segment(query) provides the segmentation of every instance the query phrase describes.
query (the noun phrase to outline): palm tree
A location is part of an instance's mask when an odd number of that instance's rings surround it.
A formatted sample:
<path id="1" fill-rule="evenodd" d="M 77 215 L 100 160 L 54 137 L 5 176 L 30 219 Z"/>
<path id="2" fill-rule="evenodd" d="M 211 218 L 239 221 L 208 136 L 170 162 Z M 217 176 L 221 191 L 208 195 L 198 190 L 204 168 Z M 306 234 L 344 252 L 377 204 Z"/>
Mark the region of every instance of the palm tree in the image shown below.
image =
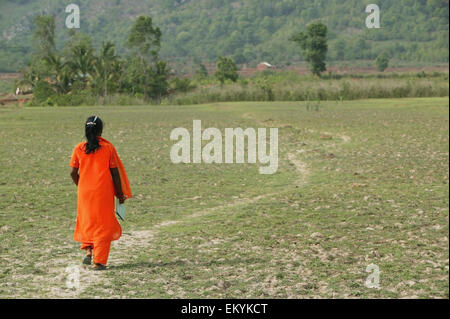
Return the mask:
<path id="1" fill-rule="evenodd" d="M 50 54 L 44 58 L 45 63 L 46 63 L 51 71 L 52 79 L 53 83 L 52 84 L 55 88 L 58 94 L 68 93 L 73 80 L 73 74 L 69 66 L 69 63 L 65 62 L 62 56 L 58 54 Z"/>
<path id="2" fill-rule="evenodd" d="M 102 90 L 105 97 L 108 93 L 108 89 L 109 83 L 117 83 L 120 76 L 121 63 L 120 62 L 119 57 L 115 55 L 115 50 L 113 42 L 103 42 L 101 50 L 99 56 L 95 58 L 93 65 L 94 73 L 94 82 L 98 88 L 102 87 Z"/>
<path id="3" fill-rule="evenodd" d="M 16 81 L 16 86 L 28 86 L 32 88 L 34 88 L 39 81 L 42 77 L 40 73 L 37 71 L 32 63 L 31 62 L 28 66 L 21 69 L 21 74 L 22 76 L 20 80 Z"/>
<path id="4" fill-rule="evenodd" d="M 92 74 L 93 66 L 95 58 L 93 52 L 93 48 L 88 45 L 80 44 L 73 47 L 71 51 L 71 57 L 69 61 L 68 60 L 68 65 L 71 69 L 74 74 L 75 80 L 79 80 L 85 89 L 92 78 Z"/>

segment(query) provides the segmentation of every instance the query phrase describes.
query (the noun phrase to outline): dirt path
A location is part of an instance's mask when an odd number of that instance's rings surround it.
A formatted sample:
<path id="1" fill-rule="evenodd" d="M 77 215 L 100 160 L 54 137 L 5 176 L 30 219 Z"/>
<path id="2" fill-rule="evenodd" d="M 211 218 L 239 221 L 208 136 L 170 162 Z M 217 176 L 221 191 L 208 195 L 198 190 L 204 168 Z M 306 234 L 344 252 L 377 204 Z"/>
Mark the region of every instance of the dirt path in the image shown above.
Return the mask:
<path id="1" fill-rule="evenodd" d="M 195 212 L 180 219 L 161 222 L 146 230 L 131 231 L 125 232 L 115 248 L 118 252 L 118 255 L 124 255 L 123 252 L 145 247 L 147 247 L 151 241 L 156 235 L 158 231 L 165 227 L 181 223 L 188 220 L 205 216 L 215 212 L 234 208 L 239 206 L 251 204 L 276 195 L 281 192 L 275 192 L 261 195 L 251 198 L 240 199 L 230 203 L 206 209 Z M 288 159 L 294 166 L 298 176 L 294 183 L 295 186 L 302 186 L 306 184 L 309 173 L 309 170 L 306 163 L 300 159 L 300 156 L 303 152 L 303 150 L 298 150 L 297 153 L 288 153 Z M 117 259 L 113 261 L 122 261 Z"/>
<path id="2" fill-rule="evenodd" d="M 165 221 L 158 224 L 147 230 L 131 231 L 123 235 L 121 242 L 117 247 L 118 250 L 131 249 L 134 247 L 145 247 L 160 229 L 172 225 L 181 223 L 187 220 L 200 217 L 219 211 L 234 208 L 238 206 L 252 204 L 264 199 L 269 198 L 275 195 L 279 194 L 279 192 L 273 193 L 265 194 L 250 198 L 240 199 L 228 204 L 202 210 L 186 216 L 178 220 Z M 305 151 L 302 149 L 292 153 L 288 153 L 287 159 L 294 165 L 295 169 L 298 174 L 298 178 L 294 183 L 295 186 L 301 186 L 307 183 L 307 178 L 309 174 L 309 170 L 306 163 L 301 160 L 301 154 Z M 266 121 L 262 121 L 255 118 L 252 118 L 250 113 L 246 113 L 241 116 L 247 119 L 249 119 L 258 123 L 258 125 L 267 126 Z"/>

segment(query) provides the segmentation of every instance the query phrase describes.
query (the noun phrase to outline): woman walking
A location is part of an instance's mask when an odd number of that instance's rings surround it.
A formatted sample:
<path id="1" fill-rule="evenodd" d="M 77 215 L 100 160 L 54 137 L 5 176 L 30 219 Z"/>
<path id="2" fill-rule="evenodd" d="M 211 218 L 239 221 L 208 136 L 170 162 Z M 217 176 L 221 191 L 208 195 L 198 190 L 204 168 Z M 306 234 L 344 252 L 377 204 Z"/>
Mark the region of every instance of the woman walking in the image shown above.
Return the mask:
<path id="1" fill-rule="evenodd" d="M 128 198 L 132 196 L 127 176 L 122 163 L 113 145 L 105 139 L 101 137 L 103 129 L 103 122 L 98 116 L 91 116 L 86 120 L 85 127 L 86 142 L 81 142 L 75 146 L 70 163 L 71 169 L 70 175 L 78 188 L 77 217 L 73 240 L 81 242 L 81 249 L 86 250 L 86 256 L 82 262 L 87 265 L 91 264 L 92 256 L 94 257 L 94 270 L 105 270 L 110 250 L 111 241 L 119 239 L 122 233 L 121 227 L 115 216 L 114 197 L 115 195 L 121 204 Z"/>

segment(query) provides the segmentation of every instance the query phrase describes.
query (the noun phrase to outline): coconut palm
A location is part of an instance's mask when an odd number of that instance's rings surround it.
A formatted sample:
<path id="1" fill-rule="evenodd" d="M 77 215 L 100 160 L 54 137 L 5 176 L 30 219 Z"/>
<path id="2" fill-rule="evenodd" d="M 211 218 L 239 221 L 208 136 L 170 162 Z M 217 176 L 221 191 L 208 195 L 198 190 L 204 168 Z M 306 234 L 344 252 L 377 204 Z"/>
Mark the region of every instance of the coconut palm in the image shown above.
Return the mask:
<path id="1" fill-rule="evenodd" d="M 78 81 L 82 84 L 82 88 L 86 88 L 92 79 L 93 67 L 95 59 L 92 46 L 82 43 L 73 46 L 71 50 L 70 58 L 68 62 L 68 66 L 69 66 L 74 75 L 74 80 Z"/>
<path id="2" fill-rule="evenodd" d="M 64 59 L 61 55 L 57 54 L 49 54 L 44 60 L 48 67 L 51 73 L 51 80 L 52 84 L 55 88 L 58 94 L 69 93 L 71 85 L 73 81 L 73 74 L 70 68 L 68 63 L 64 61 Z"/>
<path id="3" fill-rule="evenodd" d="M 93 65 L 93 79 L 94 85 L 102 91 L 105 97 L 108 93 L 108 87 L 115 87 L 119 80 L 121 72 L 121 63 L 118 56 L 115 53 L 115 48 L 113 42 L 103 42 L 101 50 L 99 56 L 95 58 Z"/>
<path id="4" fill-rule="evenodd" d="M 42 77 L 41 73 L 36 70 L 35 65 L 36 64 L 30 63 L 28 66 L 21 69 L 21 78 L 17 81 L 16 82 L 16 86 L 19 87 L 29 87 L 34 88 L 38 82 L 42 79 Z"/>

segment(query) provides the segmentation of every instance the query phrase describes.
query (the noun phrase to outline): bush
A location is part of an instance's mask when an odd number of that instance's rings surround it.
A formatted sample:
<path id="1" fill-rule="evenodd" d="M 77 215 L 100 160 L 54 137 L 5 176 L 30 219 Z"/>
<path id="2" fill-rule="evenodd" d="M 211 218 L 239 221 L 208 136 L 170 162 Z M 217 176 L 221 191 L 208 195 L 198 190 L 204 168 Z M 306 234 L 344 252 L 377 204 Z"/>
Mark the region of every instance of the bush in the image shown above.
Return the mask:
<path id="1" fill-rule="evenodd" d="M 33 102 L 37 104 L 41 104 L 48 101 L 50 99 L 56 95 L 56 93 L 53 88 L 48 82 L 41 80 L 36 83 L 36 85 L 33 91 L 34 95 Z"/>
<path id="2" fill-rule="evenodd" d="M 170 84 L 171 88 L 176 92 L 181 92 L 185 93 L 196 88 L 196 87 L 191 81 L 189 78 L 185 78 L 181 79 L 177 77 L 170 82 Z"/>
<path id="3" fill-rule="evenodd" d="M 376 66 L 378 71 L 383 72 L 388 67 L 389 61 L 389 57 L 385 54 L 383 53 L 379 55 L 378 56 L 376 59 Z"/>
<path id="4" fill-rule="evenodd" d="M 55 95 L 51 96 L 45 101 L 44 105 L 49 106 L 68 106 L 91 105 L 97 105 L 97 100 L 95 96 L 91 94 L 90 90 L 84 90 L 86 91 L 71 92 L 68 94 Z"/>
<path id="5" fill-rule="evenodd" d="M 264 97 L 263 99 L 267 101 L 274 101 L 275 99 L 275 98 L 273 90 L 273 86 L 265 79 L 257 82 L 257 86 L 262 90 Z"/>

